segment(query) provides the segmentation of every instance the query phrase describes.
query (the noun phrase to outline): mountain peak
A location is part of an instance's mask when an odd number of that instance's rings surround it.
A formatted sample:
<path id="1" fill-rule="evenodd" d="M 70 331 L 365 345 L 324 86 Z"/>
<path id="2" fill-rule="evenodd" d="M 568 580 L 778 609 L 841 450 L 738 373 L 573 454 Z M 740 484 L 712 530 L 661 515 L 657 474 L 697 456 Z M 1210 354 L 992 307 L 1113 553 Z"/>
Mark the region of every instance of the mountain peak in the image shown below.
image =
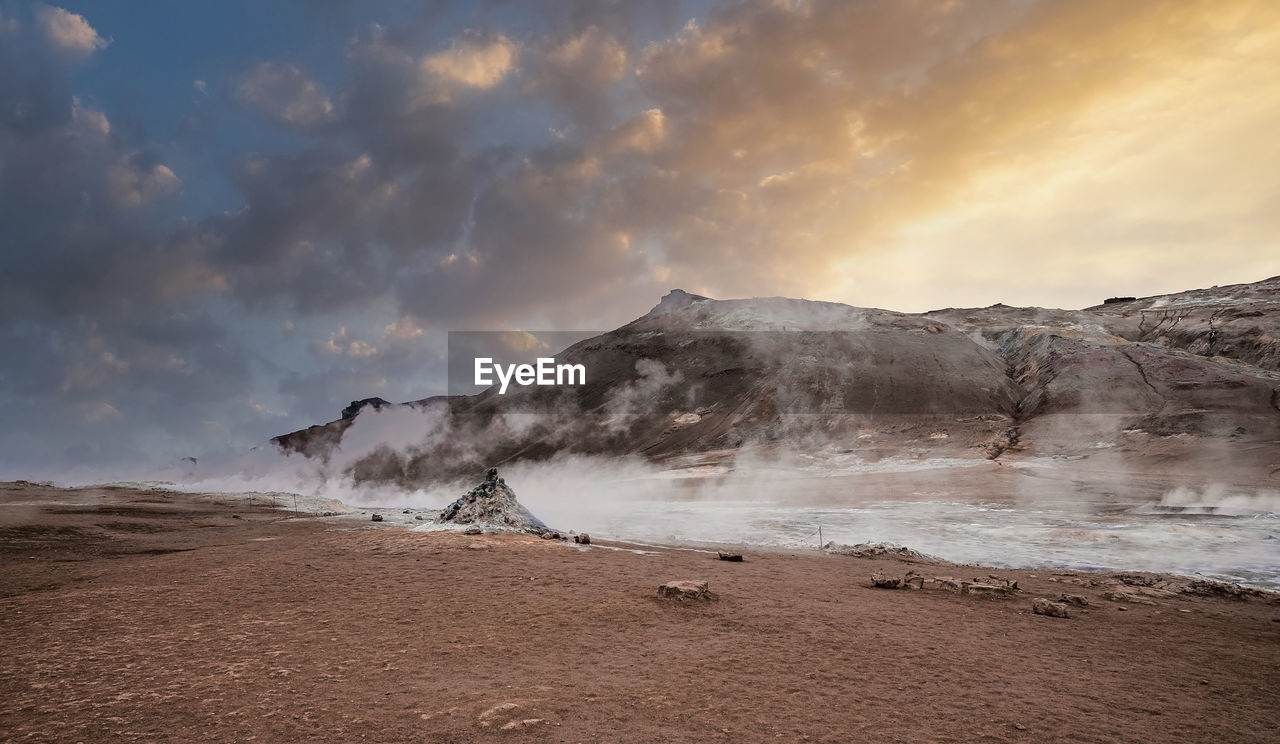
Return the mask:
<path id="1" fill-rule="evenodd" d="M 696 302 L 711 299 L 706 297 L 689 293 L 681 289 L 676 288 L 667 293 L 655 307 L 650 311 L 648 315 L 658 315 L 677 311 L 691 305 Z"/>

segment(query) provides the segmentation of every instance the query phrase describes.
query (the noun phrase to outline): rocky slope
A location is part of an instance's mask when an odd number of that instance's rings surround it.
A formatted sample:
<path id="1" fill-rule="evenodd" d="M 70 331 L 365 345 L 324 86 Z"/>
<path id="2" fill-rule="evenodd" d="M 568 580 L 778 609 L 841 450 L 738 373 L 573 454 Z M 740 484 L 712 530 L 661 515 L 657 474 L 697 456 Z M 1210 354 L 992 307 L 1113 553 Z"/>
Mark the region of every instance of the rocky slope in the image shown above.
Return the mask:
<path id="1" fill-rule="evenodd" d="M 993 307 L 910 314 L 783 298 L 715 300 L 674 290 L 641 319 L 563 350 L 556 360 L 586 365 L 589 383 L 574 388 L 520 388 L 500 397 L 493 388 L 475 396 L 438 397 L 404 404 L 424 413 L 421 440 L 391 443 L 352 466 L 357 479 L 419 484 L 514 460 L 546 458 L 561 452 L 640 455 L 672 465 L 730 459 L 744 445 L 833 453 L 864 459 L 940 457 L 988 458 L 1011 463 L 1036 458 L 1087 460 L 1090 468 L 1120 471 L 1157 468 L 1176 473 L 1221 469 L 1259 483 L 1280 479 L 1280 279 L 1138 299 L 1122 298 L 1081 310 Z M 354 415 L 275 438 L 281 448 L 324 458 L 360 416 L 377 415 L 383 405 L 353 406 Z"/>

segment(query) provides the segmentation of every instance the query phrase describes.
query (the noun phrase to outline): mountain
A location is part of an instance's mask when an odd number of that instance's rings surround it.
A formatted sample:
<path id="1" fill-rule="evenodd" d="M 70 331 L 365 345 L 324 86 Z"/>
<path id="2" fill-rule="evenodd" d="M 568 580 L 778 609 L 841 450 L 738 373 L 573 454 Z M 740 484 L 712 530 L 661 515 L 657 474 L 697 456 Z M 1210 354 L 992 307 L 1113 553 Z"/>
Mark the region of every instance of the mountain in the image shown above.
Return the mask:
<path id="1" fill-rule="evenodd" d="M 717 300 L 674 290 L 647 314 L 613 331 L 576 343 L 555 356 L 558 363 L 581 364 L 587 371 L 587 384 L 570 387 L 517 387 L 500 396 L 495 387 L 471 396 L 440 396 L 395 406 L 357 401 L 336 421 L 273 438 L 282 450 L 327 458 L 356 422 L 397 410 L 420 416 L 401 441 L 386 441 L 350 466 L 355 479 L 413 485 L 444 480 L 506 462 L 572 453 L 641 456 L 673 468 L 731 460 L 743 448 L 797 451 L 871 462 L 887 458 L 985 458 L 1011 464 L 1042 459 L 1086 461 L 1092 469 L 1203 473 L 1216 469 L 1263 483 L 1280 478 L 1280 276 L 1260 282 L 1143 298 L 1115 298 L 1081 311 L 993 306 L 912 314 L 787 298 Z"/>

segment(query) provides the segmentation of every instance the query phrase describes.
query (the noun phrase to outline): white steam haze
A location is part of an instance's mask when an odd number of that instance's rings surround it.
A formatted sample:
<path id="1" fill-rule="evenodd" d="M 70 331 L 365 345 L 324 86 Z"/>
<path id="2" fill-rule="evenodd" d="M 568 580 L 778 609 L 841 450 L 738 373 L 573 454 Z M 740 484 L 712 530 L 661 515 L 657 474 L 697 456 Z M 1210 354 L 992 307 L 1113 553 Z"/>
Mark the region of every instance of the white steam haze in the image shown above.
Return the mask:
<path id="1" fill-rule="evenodd" d="M 892 542 L 957 562 L 999 566 L 1147 570 L 1207 576 L 1280 589 L 1280 492 L 1237 488 L 1219 483 L 1168 488 L 1122 474 L 1080 472 L 1076 462 L 1043 458 L 1020 467 L 999 466 L 983 459 L 901 456 L 872 462 L 831 446 L 800 449 L 749 444 L 729 461 L 688 457 L 673 467 L 634 457 L 567 455 L 540 462 L 523 461 L 502 466 L 499 471 L 524 505 L 551 527 L 642 544 L 817 549 L 819 525 L 827 542 Z M 269 494 L 287 509 L 294 493 L 305 511 L 383 510 L 389 525 L 432 529 L 430 523 L 413 519 L 444 506 L 481 481 L 483 473 L 447 484 L 418 488 L 354 482 L 350 465 L 379 451 L 433 447 L 451 434 L 445 416 L 411 407 L 363 411 L 326 461 L 265 446 L 223 463 L 197 463 L 189 473 L 167 473 L 174 489 L 242 494 L 260 499 Z M 517 430 L 534 416 L 507 415 L 492 425 Z"/>

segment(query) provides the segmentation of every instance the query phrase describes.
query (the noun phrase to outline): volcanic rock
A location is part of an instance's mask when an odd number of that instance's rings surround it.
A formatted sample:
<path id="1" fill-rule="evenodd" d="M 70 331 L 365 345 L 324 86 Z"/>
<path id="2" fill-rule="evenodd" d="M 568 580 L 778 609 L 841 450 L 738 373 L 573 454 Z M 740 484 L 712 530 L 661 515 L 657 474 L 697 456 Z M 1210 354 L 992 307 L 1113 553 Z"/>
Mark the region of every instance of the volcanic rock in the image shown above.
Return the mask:
<path id="1" fill-rule="evenodd" d="M 1069 616 L 1067 605 L 1061 603 L 1053 602 L 1046 598 L 1035 598 L 1032 602 L 1033 611 L 1035 614 L 1061 618 L 1068 618 Z"/>
<path id="2" fill-rule="evenodd" d="M 664 583 L 657 588 L 659 597 L 683 600 L 711 599 L 708 587 L 708 583 L 704 581 L 682 580 Z"/>
<path id="3" fill-rule="evenodd" d="M 873 587 L 885 589 L 898 589 L 902 582 L 901 578 L 890 577 L 880 572 L 876 572 L 871 578 Z"/>
<path id="4" fill-rule="evenodd" d="M 497 468 L 490 468 L 484 481 L 441 511 L 437 521 L 443 523 L 492 526 L 501 529 L 520 531 L 541 536 L 551 535 L 553 540 L 558 535 L 519 503 L 512 489 L 498 475 Z"/>

